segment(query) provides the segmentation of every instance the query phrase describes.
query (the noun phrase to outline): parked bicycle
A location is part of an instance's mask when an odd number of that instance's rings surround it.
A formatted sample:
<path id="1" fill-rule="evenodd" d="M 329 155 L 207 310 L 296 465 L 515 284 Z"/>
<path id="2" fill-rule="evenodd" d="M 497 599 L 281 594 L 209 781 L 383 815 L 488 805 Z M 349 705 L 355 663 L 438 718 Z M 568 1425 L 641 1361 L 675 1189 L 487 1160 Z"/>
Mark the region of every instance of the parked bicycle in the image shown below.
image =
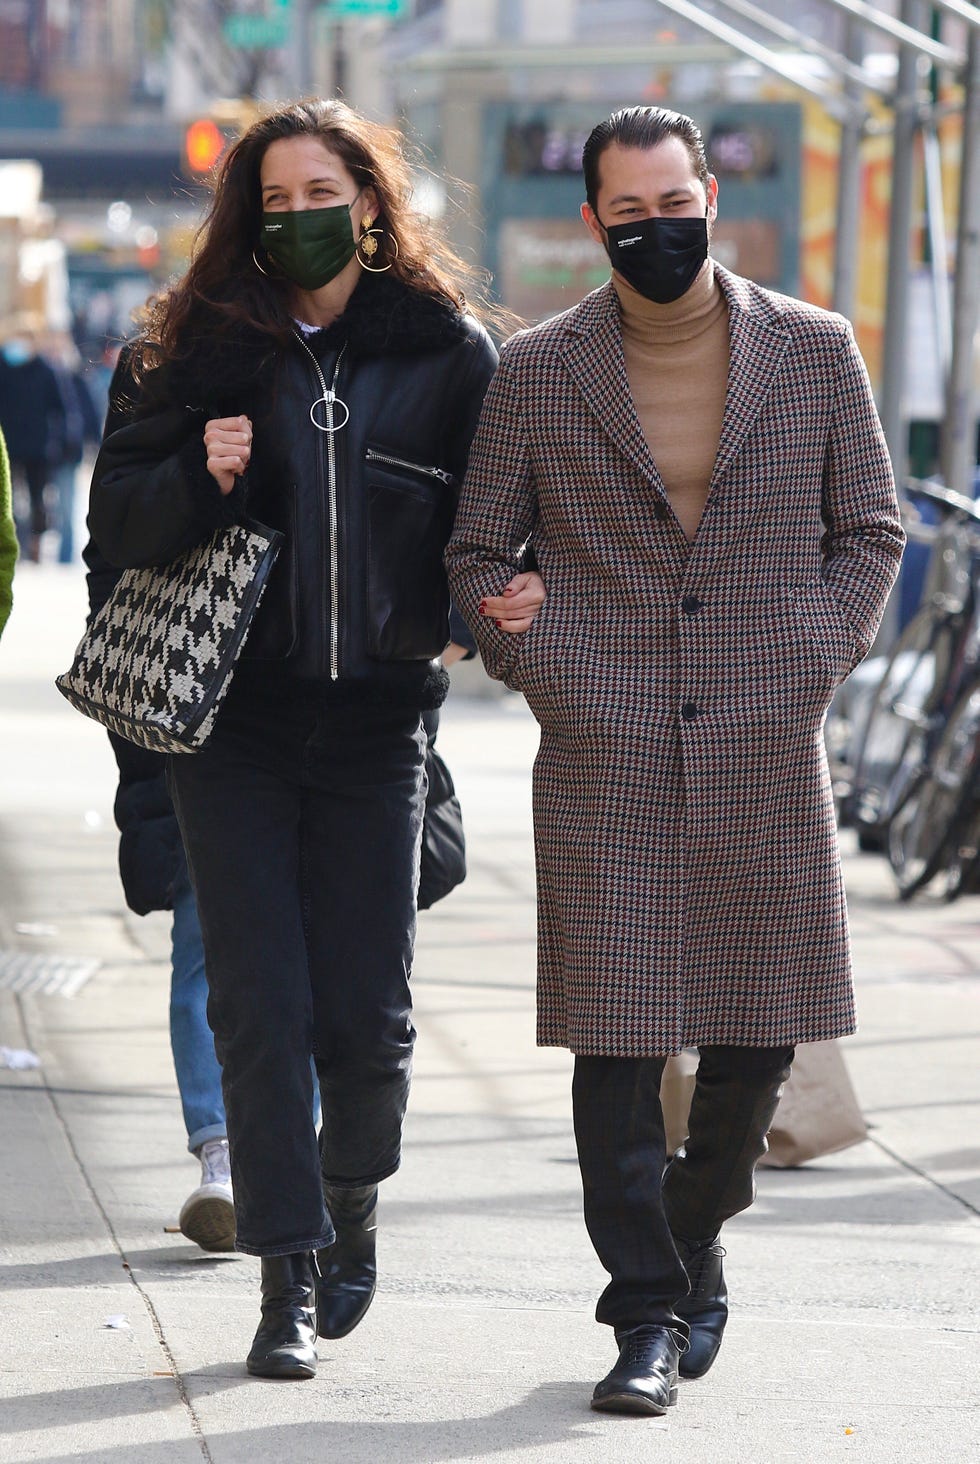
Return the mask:
<path id="1" fill-rule="evenodd" d="M 903 898 L 908 898 L 942 875 L 947 898 L 953 898 L 975 882 L 980 808 L 980 682 L 974 681 L 964 692 L 944 728 L 927 769 L 891 821 L 888 832 L 888 856 Z"/>
<path id="2" fill-rule="evenodd" d="M 958 893 L 968 887 L 978 862 L 980 835 L 977 801 L 977 733 L 980 728 L 980 505 L 936 483 L 914 480 L 907 484 L 908 497 L 928 500 L 940 510 L 940 525 L 925 531 L 913 521 L 909 529 L 920 539 L 927 534 L 934 544 L 924 602 L 888 654 L 852 757 L 853 773 L 842 803 L 842 821 L 854 824 L 862 846 L 886 849 L 902 896 L 908 898 L 955 861 L 957 874 L 947 882 L 947 892 Z"/>

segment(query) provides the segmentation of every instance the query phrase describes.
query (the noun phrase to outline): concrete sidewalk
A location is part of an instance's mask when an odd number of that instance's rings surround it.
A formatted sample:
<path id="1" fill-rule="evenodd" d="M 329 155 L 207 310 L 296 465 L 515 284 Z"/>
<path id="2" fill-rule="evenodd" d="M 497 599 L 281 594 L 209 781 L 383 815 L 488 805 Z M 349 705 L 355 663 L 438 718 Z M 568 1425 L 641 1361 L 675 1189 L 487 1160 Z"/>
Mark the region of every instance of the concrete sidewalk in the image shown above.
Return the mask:
<path id="1" fill-rule="evenodd" d="M 872 1135 L 864 1144 L 794 1171 L 760 1171 L 758 1204 L 725 1230 L 733 1314 L 719 1362 L 662 1421 L 601 1417 L 587 1408 L 592 1386 L 613 1361 L 612 1338 L 591 1319 L 603 1278 L 584 1231 L 568 1104 L 570 1057 L 533 1046 L 534 914 L 528 775 L 537 734 L 520 698 L 450 700 L 439 738 L 464 804 L 472 860 L 467 885 L 423 919 L 415 979 L 419 1043 L 403 1170 L 383 1188 L 380 1295 L 363 1325 L 343 1343 L 320 1343 L 321 1370 L 311 1383 L 249 1380 L 242 1365 L 257 1319 L 258 1262 L 242 1256 L 208 1256 L 167 1231 L 198 1174 L 186 1151 L 167 1038 L 168 919 L 126 914 L 115 869 L 114 767 L 104 734 L 68 708 L 50 682 L 68 662 L 83 619 L 84 590 L 78 570 L 20 568 L 0 664 L 0 1045 L 36 1051 L 40 1069 L 0 1072 L 0 1461 L 103 1464 L 278 1464 L 374 1464 L 477 1460 L 622 1464 L 661 1458 L 682 1464 L 978 1460 L 980 1172 L 978 1160 L 980 939 L 977 900 L 898 906 L 880 860 L 847 853 L 862 1028 L 844 1050 Z M 8 952 L 31 955 L 34 991 L 3 990 Z"/>

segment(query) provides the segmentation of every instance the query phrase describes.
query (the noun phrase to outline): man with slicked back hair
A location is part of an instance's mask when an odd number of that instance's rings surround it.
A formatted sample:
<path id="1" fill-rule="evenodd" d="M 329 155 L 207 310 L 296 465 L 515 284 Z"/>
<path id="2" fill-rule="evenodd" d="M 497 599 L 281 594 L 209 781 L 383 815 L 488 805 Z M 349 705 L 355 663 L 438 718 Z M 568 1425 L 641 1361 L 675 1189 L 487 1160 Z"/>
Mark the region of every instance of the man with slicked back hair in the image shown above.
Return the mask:
<path id="1" fill-rule="evenodd" d="M 610 259 L 612 278 L 573 309 L 508 341 L 486 398 L 447 556 L 454 599 L 474 629 L 488 671 L 523 693 L 542 730 L 533 776 L 538 891 L 538 1041 L 574 1052 L 573 1113 L 589 1235 L 610 1278 L 595 1315 L 614 1330 L 620 1356 L 591 1397 L 595 1409 L 659 1415 L 675 1400 L 678 1379 L 703 1376 L 717 1356 L 728 1314 L 720 1235 L 724 1223 L 753 1202 L 755 1168 L 798 1044 L 846 1036 L 855 1026 L 846 912 L 822 723 L 836 688 L 871 647 L 904 545 L 890 462 L 865 370 L 848 321 L 729 273 L 709 252 L 719 193 L 694 120 L 658 107 L 632 107 L 599 123 L 584 148 L 584 226 Z M 687 1143 L 667 1160 L 659 1089 L 666 1058 L 686 1046 L 700 1051 Z M 516 607 L 509 583 L 531 549 L 537 569 Z"/>

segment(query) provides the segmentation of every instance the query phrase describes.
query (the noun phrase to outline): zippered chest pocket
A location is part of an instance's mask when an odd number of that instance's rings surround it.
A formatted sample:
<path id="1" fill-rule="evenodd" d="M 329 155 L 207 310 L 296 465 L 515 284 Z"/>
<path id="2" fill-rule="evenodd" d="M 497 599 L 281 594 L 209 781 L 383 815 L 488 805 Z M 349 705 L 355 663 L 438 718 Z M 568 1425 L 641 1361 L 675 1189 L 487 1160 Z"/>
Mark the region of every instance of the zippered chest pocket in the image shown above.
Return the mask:
<path id="1" fill-rule="evenodd" d="M 365 458 L 368 463 L 377 465 L 382 471 L 386 470 L 395 475 L 405 474 L 409 479 L 432 484 L 438 483 L 448 488 L 455 483 L 454 475 L 436 466 L 415 462 L 388 452 L 382 449 L 368 446 L 365 452 Z"/>
<path id="2" fill-rule="evenodd" d="M 440 654 L 449 640 L 449 598 L 442 558 L 452 527 L 455 508 L 454 476 L 437 465 L 418 462 L 380 446 L 368 446 L 365 451 L 368 654 L 383 661 L 432 659 Z"/>

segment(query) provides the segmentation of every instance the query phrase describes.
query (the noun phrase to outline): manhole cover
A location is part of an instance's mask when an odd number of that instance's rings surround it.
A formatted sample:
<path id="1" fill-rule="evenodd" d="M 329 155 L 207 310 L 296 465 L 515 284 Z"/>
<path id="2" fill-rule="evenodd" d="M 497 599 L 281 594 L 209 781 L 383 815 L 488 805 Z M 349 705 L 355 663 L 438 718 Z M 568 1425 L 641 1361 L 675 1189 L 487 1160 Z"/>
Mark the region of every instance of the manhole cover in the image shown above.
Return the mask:
<path id="1" fill-rule="evenodd" d="M 41 956 L 21 952 L 0 950 L 0 990 L 25 993 L 73 997 L 98 970 L 101 963 L 96 960 L 75 959 L 53 956 Z"/>

